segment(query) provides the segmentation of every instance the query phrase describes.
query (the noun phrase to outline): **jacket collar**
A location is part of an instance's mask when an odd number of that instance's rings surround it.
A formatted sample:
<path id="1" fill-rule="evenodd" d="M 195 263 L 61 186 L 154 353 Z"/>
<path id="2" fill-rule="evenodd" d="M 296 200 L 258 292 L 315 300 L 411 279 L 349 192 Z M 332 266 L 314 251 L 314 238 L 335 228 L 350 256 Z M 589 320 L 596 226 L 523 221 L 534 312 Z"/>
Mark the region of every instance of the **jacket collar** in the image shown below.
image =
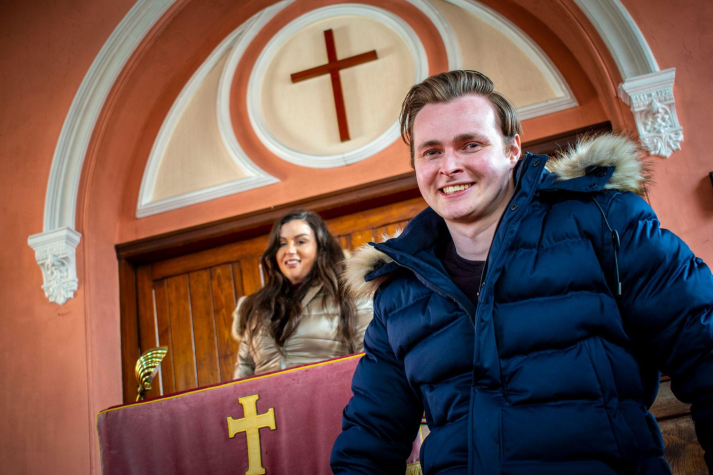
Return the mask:
<path id="1" fill-rule="evenodd" d="M 584 139 L 575 147 L 553 160 L 543 155 L 526 154 L 518 164 L 515 175 L 517 185 L 516 198 L 520 207 L 539 193 L 561 192 L 592 193 L 607 189 L 627 191 L 643 194 L 650 177 L 647 161 L 641 157 L 636 144 L 626 137 L 609 134 Z M 355 296 L 369 296 L 400 264 L 424 272 L 432 272 L 436 275 L 446 273 L 433 250 L 449 234 L 444 220 L 428 207 L 413 219 L 400 236 L 379 244 L 372 243 L 359 249 L 348 259 L 344 276 L 348 287 Z"/>
<path id="2" fill-rule="evenodd" d="M 317 283 L 310 288 L 305 295 L 301 301 L 301 305 L 303 309 L 307 307 L 314 298 L 315 298 L 322 288 L 322 283 Z"/>

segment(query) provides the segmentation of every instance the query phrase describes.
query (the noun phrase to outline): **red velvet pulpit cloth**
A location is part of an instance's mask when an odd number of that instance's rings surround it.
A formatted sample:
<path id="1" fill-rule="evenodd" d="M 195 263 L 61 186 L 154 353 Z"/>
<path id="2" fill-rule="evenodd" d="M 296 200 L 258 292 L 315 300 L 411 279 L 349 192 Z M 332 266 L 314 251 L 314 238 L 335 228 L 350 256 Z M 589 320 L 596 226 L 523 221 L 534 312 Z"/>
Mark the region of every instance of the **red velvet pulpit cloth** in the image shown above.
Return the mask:
<path id="1" fill-rule="evenodd" d="M 342 411 L 351 396 L 351 378 L 361 355 L 353 355 L 163 397 L 109 408 L 96 416 L 103 475 L 248 474 L 288 475 L 299 474 L 330 474 L 329 461 L 332 446 L 341 429 Z M 419 437 L 408 463 L 418 460 Z"/>

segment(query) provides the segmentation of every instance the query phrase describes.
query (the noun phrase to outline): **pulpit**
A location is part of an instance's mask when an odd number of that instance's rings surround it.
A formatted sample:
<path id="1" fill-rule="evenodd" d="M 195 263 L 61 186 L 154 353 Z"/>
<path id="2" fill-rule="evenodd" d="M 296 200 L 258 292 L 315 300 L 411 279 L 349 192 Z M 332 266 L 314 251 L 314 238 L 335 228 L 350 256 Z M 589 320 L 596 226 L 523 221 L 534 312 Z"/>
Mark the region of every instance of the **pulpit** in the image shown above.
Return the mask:
<path id="1" fill-rule="evenodd" d="M 358 354 L 188 391 L 164 397 L 109 408 L 98 414 L 97 423 L 103 475 L 144 474 L 148 475 L 205 474 L 267 475 L 330 474 L 329 459 L 332 446 L 341 429 L 342 410 L 351 396 L 351 381 L 354 370 L 362 354 Z M 417 464 L 421 441 L 420 434 L 409 459 L 410 471 L 418 473 Z"/>

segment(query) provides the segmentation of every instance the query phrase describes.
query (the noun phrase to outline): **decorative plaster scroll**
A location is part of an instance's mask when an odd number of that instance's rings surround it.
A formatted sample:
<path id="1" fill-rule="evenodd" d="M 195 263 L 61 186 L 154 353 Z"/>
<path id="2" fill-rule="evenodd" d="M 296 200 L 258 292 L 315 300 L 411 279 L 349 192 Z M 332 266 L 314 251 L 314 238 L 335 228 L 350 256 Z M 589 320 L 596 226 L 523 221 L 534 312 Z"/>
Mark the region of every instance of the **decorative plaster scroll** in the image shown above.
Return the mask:
<path id="1" fill-rule="evenodd" d="M 630 106 L 634 115 L 642 145 L 652 154 L 667 158 L 675 151 L 680 149 L 680 144 L 683 140 L 682 128 L 678 122 L 675 107 L 673 88 L 675 73 L 675 68 L 627 79 L 619 87 L 619 97 Z"/>
<path id="2" fill-rule="evenodd" d="M 375 20 L 387 26 L 397 33 L 407 46 L 414 62 L 414 77 L 417 84 L 428 76 L 428 64 L 425 50 L 418 36 L 408 24 L 393 13 L 373 6 L 357 4 L 338 4 L 320 8 L 309 12 L 295 19 L 276 34 L 265 47 L 258 58 L 249 78 L 247 97 L 248 115 L 256 135 L 269 150 L 284 160 L 301 166 L 315 168 L 328 168 L 345 166 L 368 158 L 389 146 L 400 136 L 398 120 L 394 122 L 385 132 L 368 144 L 341 154 L 319 155 L 304 153 L 289 147 L 278 140 L 269 128 L 262 113 L 261 103 L 263 78 L 269 64 L 283 43 L 289 39 L 292 35 L 313 22 L 340 15 L 350 15 L 361 16 Z M 224 83 L 221 79 L 221 87 L 225 96 L 229 96 L 232 73 Z M 231 56 L 225 71 L 233 71 L 240 58 Z M 219 106 L 224 108 L 223 116 L 229 117 L 228 101 L 220 101 Z M 237 56 L 238 46 L 232 55 Z M 228 69 L 234 62 L 233 69 Z"/>
<path id="3" fill-rule="evenodd" d="M 247 32 L 254 31 L 253 26 L 256 22 L 263 24 L 288 3 L 282 2 L 267 12 L 258 13 L 226 37 L 198 69 L 179 95 L 168 114 L 154 143 L 143 175 L 136 214 L 137 218 L 145 217 L 207 201 L 278 182 L 278 179 L 268 174 L 254 164 L 232 137 L 232 125 L 223 123 L 221 127 L 221 138 L 226 149 L 239 168 L 246 173 L 246 177 L 173 197 L 151 201 L 161 162 L 178 121 L 194 95 L 210 72 L 226 53 L 235 48 L 240 38 Z M 219 124 L 221 120 L 219 97 L 216 103 Z M 226 134 L 226 127 L 231 127 L 231 132 Z"/>
<path id="4" fill-rule="evenodd" d="M 76 273 L 76 248 L 80 241 L 81 234 L 68 227 L 64 227 L 53 231 L 32 236 L 28 239 L 28 243 L 35 251 L 36 260 L 42 270 L 43 278 L 42 288 L 50 302 L 62 305 L 72 298 L 78 287 L 78 279 Z"/>
<path id="5" fill-rule="evenodd" d="M 132 8 L 112 33 L 93 62 L 82 82 L 66 117 L 55 151 L 49 177 L 45 205 L 43 232 L 29 237 L 30 246 L 38 252 L 36 247 L 46 242 L 55 242 L 58 253 L 47 253 L 43 261 L 38 257 L 45 283 L 42 287 L 50 300 L 62 304 L 72 296 L 77 287 L 76 266 L 73 253 L 82 235 L 74 231 L 79 182 L 86 151 L 100 112 L 116 79 L 132 54 L 154 25 L 177 0 L 139 0 Z"/>

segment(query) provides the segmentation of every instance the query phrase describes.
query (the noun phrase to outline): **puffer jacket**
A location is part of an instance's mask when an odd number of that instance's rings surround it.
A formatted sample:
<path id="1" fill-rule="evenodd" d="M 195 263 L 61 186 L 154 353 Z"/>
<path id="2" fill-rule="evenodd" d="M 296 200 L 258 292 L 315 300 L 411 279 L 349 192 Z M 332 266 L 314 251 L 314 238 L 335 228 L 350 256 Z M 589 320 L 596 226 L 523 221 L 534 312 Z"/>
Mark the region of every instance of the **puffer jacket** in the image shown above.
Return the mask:
<path id="1" fill-rule="evenodd" d="M 420 450 L 423 473 L 496 475 L 671 474 L 663 455 L 663 441 L 655 419 L 648 411 L 656 396 L 661 370 L 672 377 L 672 392 L 683 402 L 693 403 L 691 410 L 709 468 L 713 449 L 713 278 L 707 266 L 676 236 L 662 228 L 648 204 L 633 192 L 642 192 L 642 167 L 633 144 L 621 137 L 602 136 L 585 144 L 546 168 L 547 156 L 526 154 L 516 169 L 516 192 L 500 222 L 487 259 L 476 307 L 452 282 L 438 257 L 438 249 L 451 238 L 444 221 L 429 208 L 413 219 L 400 236 L 357 253 L 349 263 L 349 278 L 356 292 L 374 291 L 374 319 L 365 333 L 365 352 L 352 379 L 353 396 L 343 413 L 343 431 L 333 446 L 331 462 L 334 473 L 402 474 L 424 410 L 430 431 Z"/>
<path id="2" fill-rule="evenodd" d="M 323 302 L 324 293 L 321 285 L 314 285 L 304 296 L 301 303 L 303 312 L 297 329 L 285 341 L 284 345 L 278 348 L 274 339 L 265 327 L 261 326 L 256 335 L 240 335 L 238 330 L 239 318 L 239 309 L 245 297 L 241 298 L 233 314 L 232 336 L 239 342 L 239 350 L 234 372 L 236 379 L 304 364 L 308 364 L 349 354 L 349 348 L 339 340 L 338 332 L 339 310 L 335 302 L 329 297 Z M 356 332 L 356 352 L 363 352 L 363 339 L 365 330 L 372 319 L 373 313 L 372 301 L 369 297 L 355 300 L 357 313 Z"/>

